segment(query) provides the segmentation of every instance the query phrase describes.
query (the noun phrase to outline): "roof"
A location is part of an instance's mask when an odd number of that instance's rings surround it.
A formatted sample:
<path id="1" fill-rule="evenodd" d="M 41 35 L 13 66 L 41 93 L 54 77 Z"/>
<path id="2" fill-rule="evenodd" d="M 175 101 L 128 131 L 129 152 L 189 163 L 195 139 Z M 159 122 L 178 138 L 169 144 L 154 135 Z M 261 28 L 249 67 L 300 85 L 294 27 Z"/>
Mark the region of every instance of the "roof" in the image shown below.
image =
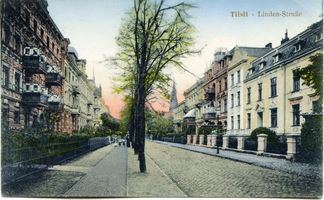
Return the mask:
<path id="1" fill-rule="evenodd" d="M 266 48 L 250 47 L 239 47 L 241 53 L 246 52 L 248 56 L 257 57 L 263 56 L 263 55 L 272 50 L 272 48 Z"/>
<path id="2" fill-rule="evenodd" d="M 193 109 L 189 111 L 184 117 L 185 118 L 195 118 L 195 109 Z"/>

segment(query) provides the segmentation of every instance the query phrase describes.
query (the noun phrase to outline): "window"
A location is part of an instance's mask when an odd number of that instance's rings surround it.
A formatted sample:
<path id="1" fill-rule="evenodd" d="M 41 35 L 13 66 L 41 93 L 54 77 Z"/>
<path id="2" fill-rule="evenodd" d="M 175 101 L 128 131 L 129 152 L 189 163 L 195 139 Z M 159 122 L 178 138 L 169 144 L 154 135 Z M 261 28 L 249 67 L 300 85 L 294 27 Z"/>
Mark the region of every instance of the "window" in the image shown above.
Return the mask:
<path id="1" fill-rule="evenodd" d="M 49 39 L 49 36 L 47 36 L 46 39 L 46 44 L 49 49 L 50 42 Z"/>
<path id="2" fill-rule="evenodd" d="M 251 102 L 251 87 L 247 88 L 247 104 L 250 104 Z"/>
<path id="3" fill-rule="evenodd" d="M 266 62 L 264 61 L 262 61 L 259 65 L 259 70 L 263 69 L 265 66 Z"/>
<path id="4" fill-rule="evenodd" d="M 237 115 L 237 129 L 240 129 L 240 115 Z"/>
<path id="5" fill-rule="evenodd" d="M 227 112 L 227 99 L 225 97 L 224 102 L 224 112 Z"/>
<path id="6" fill-rule="evenodd" d="M 33 26 L 34 32 L 37 32 L 38 24 L 36 20 L 34 19 L 33 23 L 34 21 Z"/>
<path id="7" fill-rule="evenodd" d="M 55 45 L 52 41 L 52 50 L 54 50 L 55 49 Z"/>
<path id="8" fill-rule="evenodd" d="M 271 110 L 270 108 L 271 114 L 271 127 L 277 127 L 277 108 L 272 108 Z"/>
<path id="9" fill-rule="evenodd" d="M 258 125 L 259 127 L 263 127 L 263 112 L 259 112 L 257 113 L 258 115 Z"/>
<path id="10" fill-rule="evenodd" d="M 235 117 L 231 116 L 231 129 L 234 129 L 234 118 Z"/>
<path id="11" fill-rule="evenodd" d="M 221 110 L 222 105 L 221 107 L 221 101 L 218 101 L 218 105 L 220 112 Z"/>
<path id="12" fill-rule="evenodd" d="M 44 29 L 42 27 L 40 30 L 40 35 L 42 40 L 43 40 L 44 34 Z"/>
<path id="13" fill-rule="evenodd" d="M 312 109 L 313 113 L 321 113 L 322 112 L 322 108 L 319 102 L 320 101 L 312 101 Z"/>
<path id="14" fill-rule="evenodd" d="M 234 106 L 234 94 L 231 94 L 231 108 L 235 107 Z"/>
<path id="15" fill-rule="evenodd" d="M 219 92 L 223 91 L 222 90 L 221 85 L 221 79 L 219 82 Z"/>
<path id="16" fill-rule="evenodd" d="M 251 113 L 247 113 L 247 128 L 250 129 L 251 127 Z"/>
<path id="17" fill-rule="evenodd" d="M 274 63 L 278 62 L 280 58 L 280 54 L 276 54 L 274 57 Z"/>
<path id="18" fill-rule="evenodd" d="M 15 83 L 14 88 L 16 92 L 19 92 L 20 90 L 20 86 L 21 82 L 20 77 L 21 75 L 19 73 L 15 72 Z"/>
<path id="19" fill-rule="evenodd" d="M 262 83 L 259 83 L 258 86 L 258 101 L 261 101 L 262 99 Z"/>
<path id="20" fill-rule="evenodd" d="M 237 71 L 237 83 L 240 83 L 240 71 L 241 70 Z"/>
<path id="21" fill-rule="evenodd" d="M 299 91 L 300 89 L 300 77 L 297 70 L 294 70 L 293 73 L 293 92 Z"/>
<path id="22" fill-rule="evenodd" d="M 9 87 L 9 68 L 7 66 L 3 65 L 2 72 L 2 85 L 6 87 Z"/>
<path id="23" fill-rule="evenodd" d="M 277 81 L 275 80 L 277 80 L 275 76 L 274 78 L 273 78 L 269 81 L 271 81 L 271 97 L 276 97 L 277 95 L 277 89 L 276 91 L 277 85 Z"/>
<path id="24" fill-rule="evenodd" d="M 318 41 L 322 39 L 323 37 L 323 33 L 321 32 L 319 33 L 318 34 L 317 32 L 315 41 Z"/>
<path id="25" fill-rule="evenodd" d="M 231 74 L 231 85 L 234 86 L 234 74 Z"/>
<path id="26" fill-rule="evenodd" d="M 18 111 L 14 111 L 14 122 L 15 124 L 19 124 L 20 122 L 20 112 Z"/>
<path id="27" fill-rule="evenodd" d="M 11 38 L 10 27 L 9 26 L 5 24 L 4 27 L 4 43 L 8 45 L 9 46 Z"/>
<path id="28" fill-rule="evenodd" d="M 302 45 L 299 43 L 294 46 L 295 48 L 295 52 L 297 52 L 301 50 L 302 49 Z"/>
<path id="29" fill-rule="evenodd" d="M 225 90 L 227 90 L 227 78 L 224 79 L 225 86 Z"/>
<path id="30" fill-rule="evenodd" d="M 237 92 L 237 106 L 240 106 L 240 92 Z"/>
<path id="31" fill-rule="evenodd" d="M 299 104 L 294 105 L 292 106 L 293 112 L 293 126 L 299 126 L 300 124 L 300 108 Z"/>

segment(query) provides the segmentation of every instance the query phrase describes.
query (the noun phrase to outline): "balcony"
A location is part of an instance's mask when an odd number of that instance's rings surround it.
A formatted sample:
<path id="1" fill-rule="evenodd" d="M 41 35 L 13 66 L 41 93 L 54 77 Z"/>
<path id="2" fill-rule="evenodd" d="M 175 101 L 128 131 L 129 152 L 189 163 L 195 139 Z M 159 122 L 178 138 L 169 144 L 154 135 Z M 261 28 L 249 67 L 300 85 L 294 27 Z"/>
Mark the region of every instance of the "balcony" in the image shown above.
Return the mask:
<path id="1" fill-rule="evenodd" d="M 215 100 L 215 89 L 214 88 L 210 88 L 206 91 L 205 96 L 205 100 L 207 101 L 211 101 Z"/>
<path id="2" fill-rule="evenodd" d="M 73 103 L 71 108 L 70 111 L 71 109 L 71 114 L 74 115 L 79 115 L 80 114 L 79 109 L 79 107 L 77 103 Z"/>
<path id="3" fill-rule="evenodd" d="M 79 95 L 80 94 L 80 90 L 79 86 L 73 85 L 72 88 L 72 93 L 75 95 Z"/>
<path id="4" fill-rule="evenodd" d="M 33 106 L 40 106 L 47 107 L 48 96 L 47 94 L 48 92 L 46 88 L 42 87 L 38 84 L 28 83 L 27 82 L 24 86 L 22 93 L 22 101 L 24 105 Z"/>
<path id="5" fill-rule="evenodd" d="M 216 118 L 216 112 L 217 114 L 216 109 L 216 107 L 209 107 L 205 108 L 205 109 L 203 113 L 203 119 L 206 120 L 215 120 Z"/>
<path id="6" fill-rule="evenodd" d="M 47 72 L 47 64 L 45 61 L 45 60 L 42 55 L 39 55 L 35 56 L 24 56 L 22 57 L 23 63 L 23 69 L 26 70 L 27 73 L 37 73 L 46 74 Z"/>
<path id="7" fill-rule="evenodd" d="M 63 112 L 64 108 L 64 105 L 61 103 L 55 104 L 57 103 L 49 103 L 48 111 L 49 110 L 51 112 Z"/>
<path id="8" fill-rule="evenodd" d="M 46 76 L 46 86 L 61 86 L 62 82 L 62 78 L 60 74 L 58 73 L 48 73 Z"/>
<path id="9" fill-rule="evenodd" d="M 204 120 L 215 120 L 216 118 L 216 113 L 204 113 L 203 116 Z"/>

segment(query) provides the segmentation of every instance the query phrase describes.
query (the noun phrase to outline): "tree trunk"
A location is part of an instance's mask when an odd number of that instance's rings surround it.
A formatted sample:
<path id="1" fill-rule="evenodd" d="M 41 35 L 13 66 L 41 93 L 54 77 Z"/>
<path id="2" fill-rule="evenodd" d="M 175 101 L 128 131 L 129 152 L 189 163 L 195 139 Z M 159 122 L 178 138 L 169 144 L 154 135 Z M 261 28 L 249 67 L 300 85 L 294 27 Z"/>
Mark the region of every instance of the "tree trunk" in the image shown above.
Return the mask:
<path id="1" fill-rule="evenodd" d="M 138 152 L 139 164 L 140 172 L 144 173 L 145 171 L 146 173 L 145 151 L 145 98 L 146 100 L 145 93 L 145 84 L 144 86 L 145 81 L 144 74 L 140 73 L 138 81 L 138 85 L 137 90 L 138 88 L 138 95 L 136 99 L 136 105 L 135 103 L 136 108 L 135 111 L 136 115 L 134 119 L 135 119 L 135 142 Z"/>

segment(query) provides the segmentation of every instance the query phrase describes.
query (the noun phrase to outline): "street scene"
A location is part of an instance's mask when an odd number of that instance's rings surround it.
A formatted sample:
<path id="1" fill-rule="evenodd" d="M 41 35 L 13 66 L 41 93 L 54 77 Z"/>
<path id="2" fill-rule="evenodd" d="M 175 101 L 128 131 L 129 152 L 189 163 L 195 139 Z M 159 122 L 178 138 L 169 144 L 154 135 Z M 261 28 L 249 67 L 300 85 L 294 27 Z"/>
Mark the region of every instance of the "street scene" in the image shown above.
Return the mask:
<path id="1" fill-rule="evenodd" d="M 1 77 L 1 193 L 3 198 L 139 198 L 143 197 L 164 198 L 290 198 L 321 199 L 323 191 L 323 0 L 292 0 L 288 1 L 270 0 L 227 1 L 219 0 L 190 1 L 184 0 L 59 0 L 1 0 L 0 5 L 1 32 L 0 55 Z"/>
<path id="2" fill-rule="evenodd" d="M 10 188 L 6 188 L 6 195 L 14 194 L 19 197 L 25 196 L 32 197 L 219 197 L 268 197 L 272 198 L 285 197 L 295 197 L 312 198 L 321 196 L 321 189 L 320 170 L 312 169 L 312 175 L 302 172 L 285 172 L 284 167 L 276 170 L 213 156 L 207 155 L 170 146 L 166 143 L 158 143 L 147 140 L 147 164 L 148 170 L 146 174 L 139 173 L 137 167 L 137 159 L 131 150 L 124 146 L 113 147 L 110 145 L 74 160 L 52 167 L 47 171 L 31 177 Z M 288 167 L 294 163 L 287 163 Z"/>

